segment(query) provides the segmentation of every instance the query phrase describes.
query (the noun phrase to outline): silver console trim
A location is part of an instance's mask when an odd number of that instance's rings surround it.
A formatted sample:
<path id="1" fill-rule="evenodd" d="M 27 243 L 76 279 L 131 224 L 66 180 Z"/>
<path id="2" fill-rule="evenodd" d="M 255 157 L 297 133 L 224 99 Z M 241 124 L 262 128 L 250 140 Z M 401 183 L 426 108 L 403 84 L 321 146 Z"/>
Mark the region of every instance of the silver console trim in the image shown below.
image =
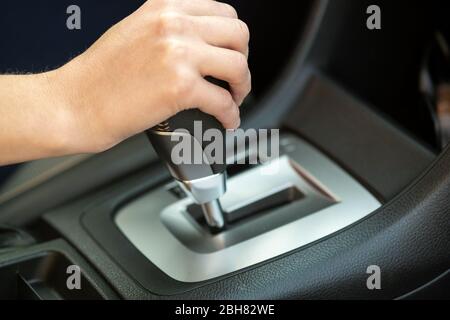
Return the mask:
<path id="1" fill-rule="evenodd" d="M 227 188 L 226 181 L 226 175 L 221 173 L 207 177 L 195 180 L 189 181 L 183 181 L 179 183 L 180 187 L 185 190 L 188 195 L 192 198 L 192 200 L 199 204 L 204 204 L 220 198 L 226 193 Z"/>
<path id="2" fill-rule="evenodd" d="M 335 200 L 334 204 L 312 214 L 300 215 L 298 219 L 249 239 L 230 246 L 225 245 L 227 234 L 214 235 L 214 244 L 223 241 L 224 246 L 205 252 L 200 252 L 193 250 L 183 243 L 168 229 L 163 220 L 164 213 L 171 208 L 184 208 L 193 201 L 189 199 L 177 201 L 175 197 L 162 188 L 146 194 L 120 209 L 115 218 L 117 226 L 136 248 L 154 264 L 169 276 L 181 282 L 200 282 L 226 275 L 287 253 L 328 236 L 359 221 L 381 206 L 380 202 L 359 183 L 333 162 L 304 141 L 294 136 L 283 137 L 282 151 L 285 156 L 283 161 L 290 158 L 300 165 L 299 174 L 309 185 L 318 189 L 317 191 Z M 229 180 L 230 191 L 239 183 L 239 175 Z M 186 225 L 186 215 L 181 212 L 175 217 L 181 221 L 180 226 Z M 200 227 L 191 232 L 204 232 Z M 190 224 L 195 228 L 195 224 Z"/>

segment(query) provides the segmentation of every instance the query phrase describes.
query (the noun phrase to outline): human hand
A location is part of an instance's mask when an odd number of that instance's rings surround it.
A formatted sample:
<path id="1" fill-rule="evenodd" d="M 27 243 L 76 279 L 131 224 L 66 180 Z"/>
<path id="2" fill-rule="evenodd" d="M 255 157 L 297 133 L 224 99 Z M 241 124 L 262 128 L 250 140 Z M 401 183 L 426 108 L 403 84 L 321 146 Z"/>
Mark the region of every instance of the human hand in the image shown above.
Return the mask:
<path id="1" fill-rule="evenodd" d="M 251 89 L 251 77 L 247 62 L 248 56 L 249 30 L 245 23 L 239 20 L 236 12 L 230 5 L 210 0 L 152 0 L 145 3 L 142 7 L 109 30 L 87 51 L 64 66 L 48 74 L 48 78 L 54 87 L 53 91 L 69 109 L 66 127 L 74 138 L 74 153 L 103 151 L 131 136 L 144 131 L 180 112 L 194 107 L 214 116 L 229 130 L 240 126 L 239 107 Z M 230 83 L 230 92 L 205 80 L 207 75 Z"/>

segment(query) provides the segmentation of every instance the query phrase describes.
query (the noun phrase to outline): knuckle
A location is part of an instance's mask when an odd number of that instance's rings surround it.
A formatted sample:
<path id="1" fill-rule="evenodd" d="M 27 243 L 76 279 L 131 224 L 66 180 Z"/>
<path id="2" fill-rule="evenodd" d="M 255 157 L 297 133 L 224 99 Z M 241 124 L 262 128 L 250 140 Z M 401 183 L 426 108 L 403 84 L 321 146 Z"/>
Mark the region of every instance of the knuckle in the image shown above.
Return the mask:
<path id="1" fill-rule="evenodd" d="M 247 95 L 251 93 L 253 84 L 252 81 L 252 76 L 250 72 L 249 71 L 248 80 Z"/>
<path id="2" fill-rule="evenodd" d="M 223 117 L 230 128 L 233 128 L 238 126 L 240 116 L 239 111 L 239 110 L 236 106 L 232 105 L 226 109 L 223 113 Z"/>
<path id="3" fill-rule="evenodd" d="M 223 10 L 227 15 L 228 16 L 232 18 L 238 18 L 238 14 L 236 9 L 231 5 L 226 3 L 222 3 Z"/>
<path id="4" fill-rule="evenodd" d="M 181 67 L 177 67 L 174 71 L 173 79 L 171 87 L 171 94 L 175 99 L 188 101 L 190 97 L 191 97 L 193 93 L 196 80 L 193 73 Z"/>
<path id="5" fill-rule="evenodd" d="M 231 111 L 230 113 L 232 117 L 233 120 L 238 120 L 240 115 L 239 107 L 235 106 L 234 106 Z"/>
<path id="6" fill-rule="evenodd" d="M 164 36 L 174 34 L 178 34 L 184 31 L 186 27 L 186 20 L 183 15 L 173 11 L 165 11 L 159 14 L 157 25 L 158 27 L 159 33 Z"/>
<path id="7" fill-rule="evenodd" d="M 159 5 L 163 7 L 168 8 L 175 4 L 176 1 L 174 0 L 159 0 Z"/>
<path id="8" fill-rule="evenodd" d="M 240 29 L 241 36 L 247 44 L 250 40 L 250 30 L 248 26 L 244 21 L 240 20 L 236 20 L 237 22 L 236 21 L 237 25 L 239 31 Z"/>
<path id="9" fill-rule="evenodd" d="M 170 38 L 163 41 L 163 49 L 164 53 L 170 64 L 179 61 L 183 62 L 188 54 L 188 48 L 186 44 L 185 45 L 182 41 L 172 38 Z"/>
<path id="10" fill-rule="evenodd" d="M 236 53 L 235 58 L 234 64 L 236 72 L 237 82 L 243 82 L 247 80 L 249 69 L 247 57 L 243 54 L 239 53 Z"/>
<path id="11" fill-rule="evenodd" d="M 222 109 L 221 112 L 224 115 L 230 115 L 230 113 L 232 113 L 235 108 L 235 103 L 231 94 L 227 93 L 224 94 Z"/>
<path id="12" fill-rule="evenodd" d="M 241 123 L 240 114 L 240 110 L 237 106 L 237 108 L 235 108 L 235 126 L 238 127 L 239 127 Z"/>

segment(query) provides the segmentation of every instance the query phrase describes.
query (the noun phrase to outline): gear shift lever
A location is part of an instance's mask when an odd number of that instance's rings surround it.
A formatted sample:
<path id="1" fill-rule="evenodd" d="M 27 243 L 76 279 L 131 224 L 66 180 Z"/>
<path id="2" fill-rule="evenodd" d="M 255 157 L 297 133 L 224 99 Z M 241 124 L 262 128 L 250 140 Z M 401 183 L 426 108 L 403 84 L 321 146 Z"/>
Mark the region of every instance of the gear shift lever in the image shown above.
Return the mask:
<path id="1" fill-rule="evenodd" d="M 213 117 L 204 113 L 197 109 L 192 109 L 180 113 L 163 123 L 146 132 L 157 153 L 166 164 L 171 174 L 181 186 L 191 197 L 194 201 L 202 207 L 204 216 L 209 226 L 214 229 L 221 229 L 225 226 L 225 222 L 219 198 L 225 194 L 226 190 L 226 152 L 225 131 L 222 125 Z M 205 150 L 211 142 L 199 141 L 198 138 L 203 137 L 203 133 L 209 129 L 217 129 L 222 131 L 224 139 L 222 154 L 223 156 L 220 163 L 216 163 L 205 154 Z M 192 158 L 199 160 L 194 163 L 184 164 L 175 164 L 172 158 L 172 152 L 176 146 L 180 143 L 181 139 L 190 139 L 191 143 L 191 150 Z M 229 84 L 213 79 L 208 79 L 208 80 L 227 89 Z M 201 130 L 195 126 L 196 121 L 201 123 Z M 177 131 L 184 128 L 183 132 Z M 175 136 L 179 136 L 177 140 Z"/>

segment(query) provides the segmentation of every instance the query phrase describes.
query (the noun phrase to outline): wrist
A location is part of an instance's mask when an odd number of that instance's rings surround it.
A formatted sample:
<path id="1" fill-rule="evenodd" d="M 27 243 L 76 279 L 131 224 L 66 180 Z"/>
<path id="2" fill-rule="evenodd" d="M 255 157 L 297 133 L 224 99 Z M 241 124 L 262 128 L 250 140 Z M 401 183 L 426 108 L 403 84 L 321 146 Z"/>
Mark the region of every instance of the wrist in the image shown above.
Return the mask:
<path id="1" fill-rule="evenodd" d="M 60 150 L 66 154 L 72 154 L 95 153 L 103 151 L 108 148 L 105 144 L 101 142 L 102 135 L 91 120 L 97 118 L 93 113 L 96 109 L 91 107 L 96 103 L 90 100 L 86 90 L 96 90 L 92 88 L 89 88 L 80 76 L 80 67 L 75 59 L 68 64 L 60 68 L 41 75 L 46 78 L 48 92 L 51 96 L 50 104 L 55 107 L 54 114 L 57 125 L 55 126 L 56 132 L 52 135 L 55 148 Z"/>
<path id="2" fill-rule="evenodd" d="M 89 61 L 81 55 L 62 67 L 48 74 L 48 79 L 54 95 L 61 106 L 60 114 L 61 131 L 65 134 L 61 139 L 60 143 L 67 146 L 72 154 L 87 153 L 97 153 L 102 152 L 114 146 L 117 142 L 107 134 L 107 120 L 104 113 L 105 108 L 105 104 L 95 79 L 95 75 L 90 74 Z M 64 138 L 69 136 L 69 140 Z"/>
<path id="3" fill-rule="evenodd" d="M 48 152 L 56 156 L 68 155 L 80 153 L 88 153 L 87 149 L 82 148 L 81 132 L 82 132 L 79 121 L 77 121 L 77 115 L 72 98 L 70 95 L 69 86 L 66 82 L 60 69 L 35 75 L 42 98 L 40 104 L 47 112 L 48 126 L 46 126 L 47 148 Z"/>

